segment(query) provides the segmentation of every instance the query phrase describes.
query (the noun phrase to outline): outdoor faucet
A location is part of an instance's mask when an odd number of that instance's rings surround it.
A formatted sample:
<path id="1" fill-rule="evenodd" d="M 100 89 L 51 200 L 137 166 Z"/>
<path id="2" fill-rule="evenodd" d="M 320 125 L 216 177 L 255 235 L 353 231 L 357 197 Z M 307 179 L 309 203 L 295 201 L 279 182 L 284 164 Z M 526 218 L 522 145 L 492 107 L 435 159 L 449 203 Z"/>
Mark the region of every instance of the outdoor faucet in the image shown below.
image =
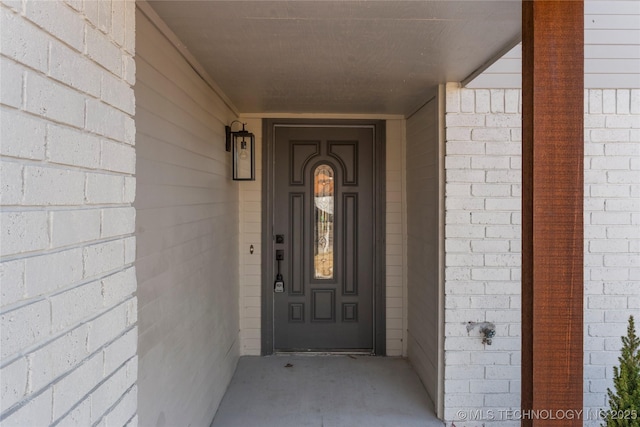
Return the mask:
<path id="1" fill-rule="evenodd" d="M 480 332 L 483 336 L 483 344 L 492 345 L 492 338 L 495 336 L 496 332 L 495 324 L 491 322 L 475 322 L 469 321 L 467 324 L 467 331 L 469 332 L 474 328 L 478 327 Z"/>

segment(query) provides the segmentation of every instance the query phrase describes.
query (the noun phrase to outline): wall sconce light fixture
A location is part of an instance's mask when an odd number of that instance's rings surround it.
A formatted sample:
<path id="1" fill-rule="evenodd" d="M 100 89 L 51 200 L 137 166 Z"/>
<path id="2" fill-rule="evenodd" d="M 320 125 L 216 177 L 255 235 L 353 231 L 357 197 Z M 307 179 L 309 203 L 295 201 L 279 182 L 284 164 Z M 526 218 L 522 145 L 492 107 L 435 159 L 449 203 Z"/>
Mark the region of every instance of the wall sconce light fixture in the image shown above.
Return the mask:
<path id="1" fill-rule="evenodd" d="M 226 140 L 226 150 L 232 152 L 232 178 L 239 181 L 248 180 L 255 180 L 255 135 L 245 130 L 246 123 L 242 123 L 235 119 L 229 126 L 225 126 Z M 242 130 L 236 131 L 232 131 L 232 126 L 236 123 L 242 124 Z"/>

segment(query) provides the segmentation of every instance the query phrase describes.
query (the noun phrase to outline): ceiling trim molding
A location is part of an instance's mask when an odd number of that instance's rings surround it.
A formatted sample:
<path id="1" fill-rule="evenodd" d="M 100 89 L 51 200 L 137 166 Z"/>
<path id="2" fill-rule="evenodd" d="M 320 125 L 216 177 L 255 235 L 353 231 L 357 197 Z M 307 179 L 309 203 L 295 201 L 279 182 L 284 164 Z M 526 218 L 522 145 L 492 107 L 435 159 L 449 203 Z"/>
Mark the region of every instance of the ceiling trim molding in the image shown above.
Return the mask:
<path id="1" fill-rule="evenodd" d="M 155 11 L 151 5 L 145 0 L 136 0 L 136 7 L 158 30 L 176 49 L 179 53 L 195 72 L 211 89 L 236 116 L 239 116 L 240 114 L 237 108 L 230 99 L 215 82 L 199 62 L 189 51 L 185 44 L 181 42 L 177 35 L 173 32 L 159 15 Z"/>
<path id="2" fill-rule="evenodd" d="M 277 113 L 252 113 L 240 114 L 240 118 L 271 119 L 322 119 L 353 119 L 376 120 L 404 120 L 405 116 L 401 114 L 374 114 L 324 113 L 292 113 L 281 112 Z"/>

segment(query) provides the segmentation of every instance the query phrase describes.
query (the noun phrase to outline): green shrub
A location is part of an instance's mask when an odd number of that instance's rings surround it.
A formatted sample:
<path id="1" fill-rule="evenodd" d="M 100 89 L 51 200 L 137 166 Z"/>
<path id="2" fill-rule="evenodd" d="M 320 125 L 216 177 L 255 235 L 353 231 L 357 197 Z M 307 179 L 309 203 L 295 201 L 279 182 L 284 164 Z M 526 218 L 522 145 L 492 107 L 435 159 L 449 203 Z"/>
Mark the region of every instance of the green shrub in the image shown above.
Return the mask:
<path id="1" fill-rule="evenodd" d="M 621 355 L 618 360 L 621 366 L 613 368 L 614 372 L 614 380 L 615 392 L 608 388 L 608 393 L 610 409 L 605 412 L 605 427 L 640 427 L 640 338 L 636 335 L 633 315 L 630 316 L 627 331 L 627 335 L 622 337 L 622 344 Z"/>

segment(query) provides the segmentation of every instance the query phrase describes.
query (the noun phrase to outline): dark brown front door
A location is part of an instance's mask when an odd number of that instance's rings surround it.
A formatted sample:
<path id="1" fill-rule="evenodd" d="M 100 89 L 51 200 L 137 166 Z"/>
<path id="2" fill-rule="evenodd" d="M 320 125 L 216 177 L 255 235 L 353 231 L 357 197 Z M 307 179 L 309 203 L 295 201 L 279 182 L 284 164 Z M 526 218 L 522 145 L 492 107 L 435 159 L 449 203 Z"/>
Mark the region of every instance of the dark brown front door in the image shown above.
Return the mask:
<path id="1" fill-rule="evenodd" d="M 279 268 L 284 288 L 278 287 L 273 290 L 274 351 L 374 351 L 374 291 L 376 246 L 375 141 L 375 128 L 371 126 L 340 126 L 282 125 L 273 127 L 274 144 L 273 173 L 273 269 L 276 277 Z M 283 260 L 276 260 L 278 253 Z"/>

